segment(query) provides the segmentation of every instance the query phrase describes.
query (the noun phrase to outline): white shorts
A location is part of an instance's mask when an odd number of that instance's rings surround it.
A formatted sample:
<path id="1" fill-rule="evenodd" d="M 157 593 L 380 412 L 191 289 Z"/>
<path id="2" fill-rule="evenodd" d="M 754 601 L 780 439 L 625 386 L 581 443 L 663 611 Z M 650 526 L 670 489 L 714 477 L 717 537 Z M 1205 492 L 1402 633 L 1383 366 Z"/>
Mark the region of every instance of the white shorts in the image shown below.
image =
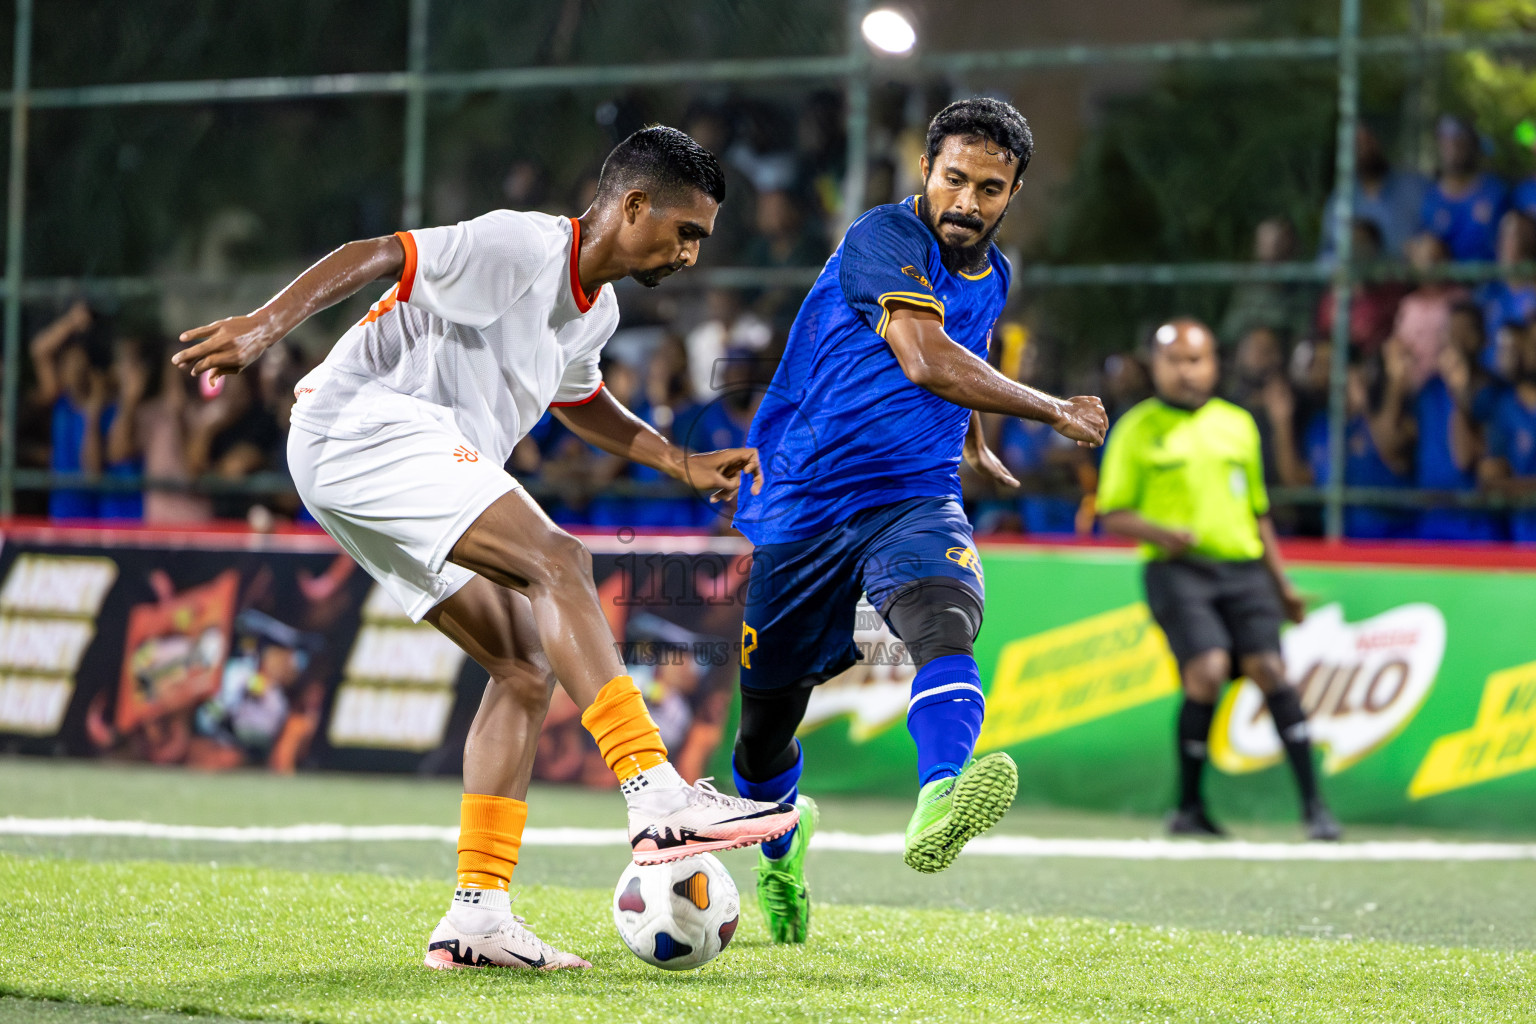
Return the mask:
<path id="1" fill-rule="evenodd" d="M 449 410 L 408 396 L 390 394 L 383 427 L 360 439 L 336 439 L 314 433 L 294 422 L 287 444 L 289 468 L 299 496 L 321 526 L 416 621 L 466 584 L 475 573 L 445 561 L 456 541 L 493 502 L 520 486 L 502 467 L 476 451 L 458 430 Z"/>

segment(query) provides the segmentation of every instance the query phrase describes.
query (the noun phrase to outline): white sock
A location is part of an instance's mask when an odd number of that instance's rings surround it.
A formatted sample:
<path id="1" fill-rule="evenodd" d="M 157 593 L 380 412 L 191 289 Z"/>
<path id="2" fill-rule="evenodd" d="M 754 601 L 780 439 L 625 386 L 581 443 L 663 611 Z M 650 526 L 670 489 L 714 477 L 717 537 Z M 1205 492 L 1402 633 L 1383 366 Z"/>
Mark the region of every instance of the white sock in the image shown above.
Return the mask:
<path id="1" fill-rule="evenodd" d="M 668 761 L 621 782 L 621 790 L 628 804 L 633 806 L 636 798 L 642 795 L 659 790 L 683 788 L 687 785 L 672 764 Z"/>
<path id="2" fill-rule="evenodd" d="M 448 914 L 449 920 L 457 929 L 472 934 L 487 934 L 495 931 L 510 914 L 510 896 L 507 891 L 498 889 L 460 889 L 455 890 Z"/>

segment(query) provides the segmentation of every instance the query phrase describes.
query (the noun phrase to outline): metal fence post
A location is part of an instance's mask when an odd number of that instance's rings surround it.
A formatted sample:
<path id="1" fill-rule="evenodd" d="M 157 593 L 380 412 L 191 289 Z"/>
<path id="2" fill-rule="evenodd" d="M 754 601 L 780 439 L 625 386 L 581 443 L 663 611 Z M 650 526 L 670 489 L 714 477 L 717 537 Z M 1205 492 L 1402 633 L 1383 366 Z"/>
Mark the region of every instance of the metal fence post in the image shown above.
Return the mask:
<path id="1" fill-rule="evenodd" d="M 423 219 L 423 205 L 427 103 L 426 75 L 429 61 L 429 34 L 430 0 L 411 0 L 409 15 L 407 65 L 408 78 L 404 127 L 403 190 L 402 227 L 408 229 L 421 226 Z"/>
<path id="2" fill-rule="evenodd" d="M 0 426 L 0 517 L 10 517 L 15 511 L 15 474 L 17 458 L 16 428 L 18 418 L 21 330 L 21 295 L 22 291 L 30 57 L 33 7 L 32 0 L 16 0 L 12 93 L 14 98 L 12 109 L 6 235 L 6 282 L 3 367 L 3 422 Z"/>
<path id="3" fill-rule="evenodd" d="M 871 54 L 863 39 L 862 22 L 869 6 L 868 0 L 847 0 L 847 43 L 850 68 L 846 86 L 846 163 L 843 200 L 844 207 L 841 226 L 843 231 L 862 213 L 866 198 L 869 134 L 870 79 Z"/>
<path id="4" fill-rule="evenodd" d="M 1325 509 L 1325 528 L 1328 539 L 1343 537 L 1347 415 L 1347 385 L 1352 289 L 1356 276 L 1353 265 L 1352 230 L 1356 171 L 1355 140 L 1359 110 L 1359 45 L 1361 14 L 1361 0 L 1341 0 L 1340 8 L 1337 149 L 1335 167 L 1335 206 L 1331 212 L 1335 241 L 1332 274 L 1333 317 L 1329 401 L 1329 473 Z"/>

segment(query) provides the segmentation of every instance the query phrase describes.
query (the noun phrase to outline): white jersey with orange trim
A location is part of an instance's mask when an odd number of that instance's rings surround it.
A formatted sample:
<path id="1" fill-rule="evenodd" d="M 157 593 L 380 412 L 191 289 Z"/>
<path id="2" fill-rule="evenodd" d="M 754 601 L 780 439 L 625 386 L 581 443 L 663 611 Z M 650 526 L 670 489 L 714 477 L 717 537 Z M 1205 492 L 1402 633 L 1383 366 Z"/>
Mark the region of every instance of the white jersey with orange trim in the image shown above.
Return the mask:
<path id="1" fill-rule="evenodd" d="M 323 362 L 298 383 L 292 422 L 315 435 L 353 441 L 376 433 L 391 421 L 389 394 L 407 395 L 449 411 L 461 434 L 493 464 L 500 466 L 551 405 L 575 405 L 593 399 L 602 386 L 598 365 L 600 351 L 617 326 L 618 311 L 612 288 L 599 288 L 596 297 L 584 295 L 576 269 L 580 245 L 579 221 L 539 213 L 499 210 L 455 225 L 397 233 L 406 251 L 401 278 L 337 343 Z"/>

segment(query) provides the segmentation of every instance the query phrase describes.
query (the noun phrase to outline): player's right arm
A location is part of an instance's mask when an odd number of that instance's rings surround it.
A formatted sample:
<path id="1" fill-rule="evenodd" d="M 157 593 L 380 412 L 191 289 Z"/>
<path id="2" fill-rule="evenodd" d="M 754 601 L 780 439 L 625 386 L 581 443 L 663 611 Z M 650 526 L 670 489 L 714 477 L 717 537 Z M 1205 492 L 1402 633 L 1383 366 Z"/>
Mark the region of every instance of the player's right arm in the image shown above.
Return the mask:
<path id="1" fill-rule="evenodd" d="M 181 333 L 181 342 L 196 342 L 172 357 L 173 364 L 196 375 L 212 370 L 212 378 L 241 371 L 308 317 L 347 298 L 371 282 L 382 278 L 399 277 L 406 264 L 406 250 L 398 236 L 392 236 L 349 242 L 319 260 L 263 306 L 249 314 L 227 318 Z"/>
<path id="2" fill-rule="evenodd" d="M 1090 447 L 1102 444 L 1107 427 L 1107 415 L 1099 397 L 1082 395 L 1061 400 L 1008 378 L 947 336 L 940 315 L 926 308 L 891 302 L 885 337 L 908 380 L 950 402 L 976 411 L 996 413 L 1045 422 L 1065 436 Z"/>

